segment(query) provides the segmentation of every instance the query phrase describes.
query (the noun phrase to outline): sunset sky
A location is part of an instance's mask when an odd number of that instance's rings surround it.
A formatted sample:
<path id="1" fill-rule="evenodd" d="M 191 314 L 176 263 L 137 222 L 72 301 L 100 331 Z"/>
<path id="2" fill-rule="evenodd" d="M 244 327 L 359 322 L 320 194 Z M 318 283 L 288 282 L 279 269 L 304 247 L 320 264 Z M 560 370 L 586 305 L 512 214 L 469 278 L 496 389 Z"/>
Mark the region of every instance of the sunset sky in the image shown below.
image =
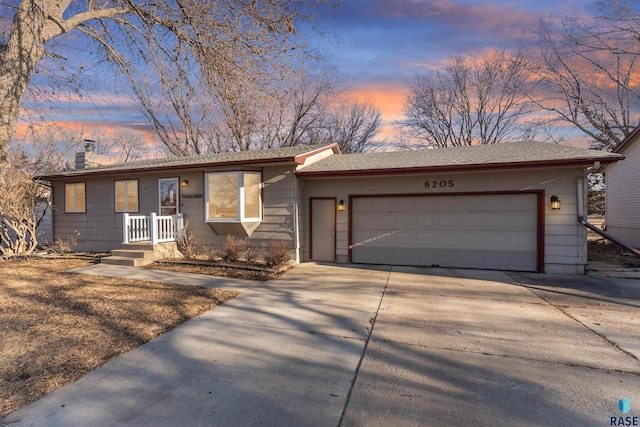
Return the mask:
<path id="1" fill-rule="evenodd" d="M 489 50 L 499 48 L 511 48 L 536 42 L 535 28 L 541 18 L 558 18 L 568 12 L 581 11 L 585 8 L 585 0 L 514 0 L 510 1 L 466 0 L 343 0 L 343 4 L 337 13 L 322 19 L 321 26 L 325 33 L 325 37 L 315 36 L 313 41 L 331 60 L 338 68 L 348 87 L 347 96 L 372 101 L 383 113 L 383 137 L 393 137 L 392 124 L 402 118 L 402 108 L 408 85 L 416 73 L 438 68 L 450 57 L 456 55 L 480 57 Z M 67 103 L 49 112 L 60 124 L 82 129 L 89 134 L 94 128 L 111 129 L 129 129 L 148 132 L 144 118 L 132 105 L 117 84 L 108 79 L 100 83 L 100 93 L 93 95 L 90 101 L 78 98 L 72 103 Z"/>

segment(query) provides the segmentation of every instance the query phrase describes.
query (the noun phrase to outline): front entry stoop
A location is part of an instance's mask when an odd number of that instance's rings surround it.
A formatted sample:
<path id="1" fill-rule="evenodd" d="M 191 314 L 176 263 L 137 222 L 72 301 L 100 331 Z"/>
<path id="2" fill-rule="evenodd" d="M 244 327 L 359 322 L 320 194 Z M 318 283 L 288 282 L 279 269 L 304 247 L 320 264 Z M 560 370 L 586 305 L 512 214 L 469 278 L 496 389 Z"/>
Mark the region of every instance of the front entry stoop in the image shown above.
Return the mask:
<path id="1" fill-rule="evenodd" d="M 156 259 L 171 258 L 181 258 L 180 254 L 177 249 L 175 242 L 169 242 L 153 245 L 149 242 L 134 243 L 122 244 L 121 249 L 116 249 L 111 251 L 111 256 L 103 257 L 101 262 L 105 264 L 131 266 L 143 266 L 153 263 Z"/>

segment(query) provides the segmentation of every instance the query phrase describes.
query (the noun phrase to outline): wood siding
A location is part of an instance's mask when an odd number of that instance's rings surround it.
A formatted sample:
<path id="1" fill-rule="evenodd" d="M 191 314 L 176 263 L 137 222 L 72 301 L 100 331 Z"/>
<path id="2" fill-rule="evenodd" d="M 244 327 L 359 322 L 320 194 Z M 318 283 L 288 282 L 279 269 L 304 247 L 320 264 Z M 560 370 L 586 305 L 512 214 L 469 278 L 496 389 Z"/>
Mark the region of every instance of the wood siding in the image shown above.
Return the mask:
<path id="1" fill-rule="evenodd" d="M 622 161 L 607 167 L 605 176 L 606 188 L 606 226 L 609 233 L 636 247 L 640 247 L 640 144 L 637 139 L 631 142 L 619 153 L 627 157 Z"/>
<path id="2" fill-rule="evenodd" d="M 180 186 L 180 211 L 184 216 L 188 234 L 195 239 L 203 252 L 219 250 L 226 240 L 226 235 L 218 235 L 204 219 L 204 206 L 206 199 L 204 192 L 205 173 L 226 170 L 239 170 L 227 168 L 210 169 L 129 174 L 86 178 L 87 212 L 82 214 L 64 214 L 64 183 L 69 181 L 60 180 L 55 182 L 54 214 L 55 236 L 67 240 L 77 232 L 80 233 L 76 250 L 85 251 L 109 251 L 120 247 L 122 240 L 122 213 L 115 213 L 115 195 L 114 180 L 139 179 L 139 214 L 147 215 L 152 212 L 159 213 L 158 186 L 158 179 L 176 177 L 181 181 L 186 178 L 190 183 L 185 187 Z M 262 171 L 263 181 L 262 199 L 263 207 L 263 220 L 249 238 L 255 246 L 266 248 L 273 239 L 286 241 L 290 248 L 293 259 L 297 258 L 296 249 L 299 245 L 296 238 L 297 228 L 295 217 L 295 201 L 302 196 L 297 191 L 293 165 L 261 168 L 252 167 L 241 169 Z"/>

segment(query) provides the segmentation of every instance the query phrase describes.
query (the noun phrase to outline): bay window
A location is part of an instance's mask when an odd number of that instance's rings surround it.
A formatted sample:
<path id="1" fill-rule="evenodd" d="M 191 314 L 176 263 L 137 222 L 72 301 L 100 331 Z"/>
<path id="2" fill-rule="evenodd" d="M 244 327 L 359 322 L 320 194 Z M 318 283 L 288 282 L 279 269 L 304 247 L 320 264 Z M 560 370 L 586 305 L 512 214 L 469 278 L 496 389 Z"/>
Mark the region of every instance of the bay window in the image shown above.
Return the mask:
<path id="1" fill-rule="evenodd" d="M 261 194 L 261 172 L 245 172 L 233 171 L 231 172 L 218 172 L 205 174 L 206 221 L 213 222 L 261 222 L 262 211 Z"/>

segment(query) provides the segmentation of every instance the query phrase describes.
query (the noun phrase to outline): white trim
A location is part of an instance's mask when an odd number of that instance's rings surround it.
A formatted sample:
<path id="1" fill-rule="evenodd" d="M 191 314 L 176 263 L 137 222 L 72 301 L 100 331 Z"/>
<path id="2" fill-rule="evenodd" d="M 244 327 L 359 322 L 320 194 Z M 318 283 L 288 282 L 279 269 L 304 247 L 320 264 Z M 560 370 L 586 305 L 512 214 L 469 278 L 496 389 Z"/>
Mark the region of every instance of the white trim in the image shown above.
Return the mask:
<path id="1" fill-rule="evenodd" d="M 227 223 L 234 222 L 241 223 L 262 222 L 263 211 L 262 206 L 262 176 L 261 172 L 255 171 L 223 171 L 219 172 L 206 172 L 204 181 L 205 187 L 205 210 L 204 214 L 205 222 L 212 222 Z M 209 206 L 210 202 L 209 197 L 209 175 L 219 175 L 221 174 L 236 174 L 237 185 L 238 189 L 237 198 L 237 209 L 238 215 L 234 218 L 209 218 Z M 259 217 L 245 218 L 245 186 L 244 179 L 246 174 L 259 175 L 258 195 Z"/>

